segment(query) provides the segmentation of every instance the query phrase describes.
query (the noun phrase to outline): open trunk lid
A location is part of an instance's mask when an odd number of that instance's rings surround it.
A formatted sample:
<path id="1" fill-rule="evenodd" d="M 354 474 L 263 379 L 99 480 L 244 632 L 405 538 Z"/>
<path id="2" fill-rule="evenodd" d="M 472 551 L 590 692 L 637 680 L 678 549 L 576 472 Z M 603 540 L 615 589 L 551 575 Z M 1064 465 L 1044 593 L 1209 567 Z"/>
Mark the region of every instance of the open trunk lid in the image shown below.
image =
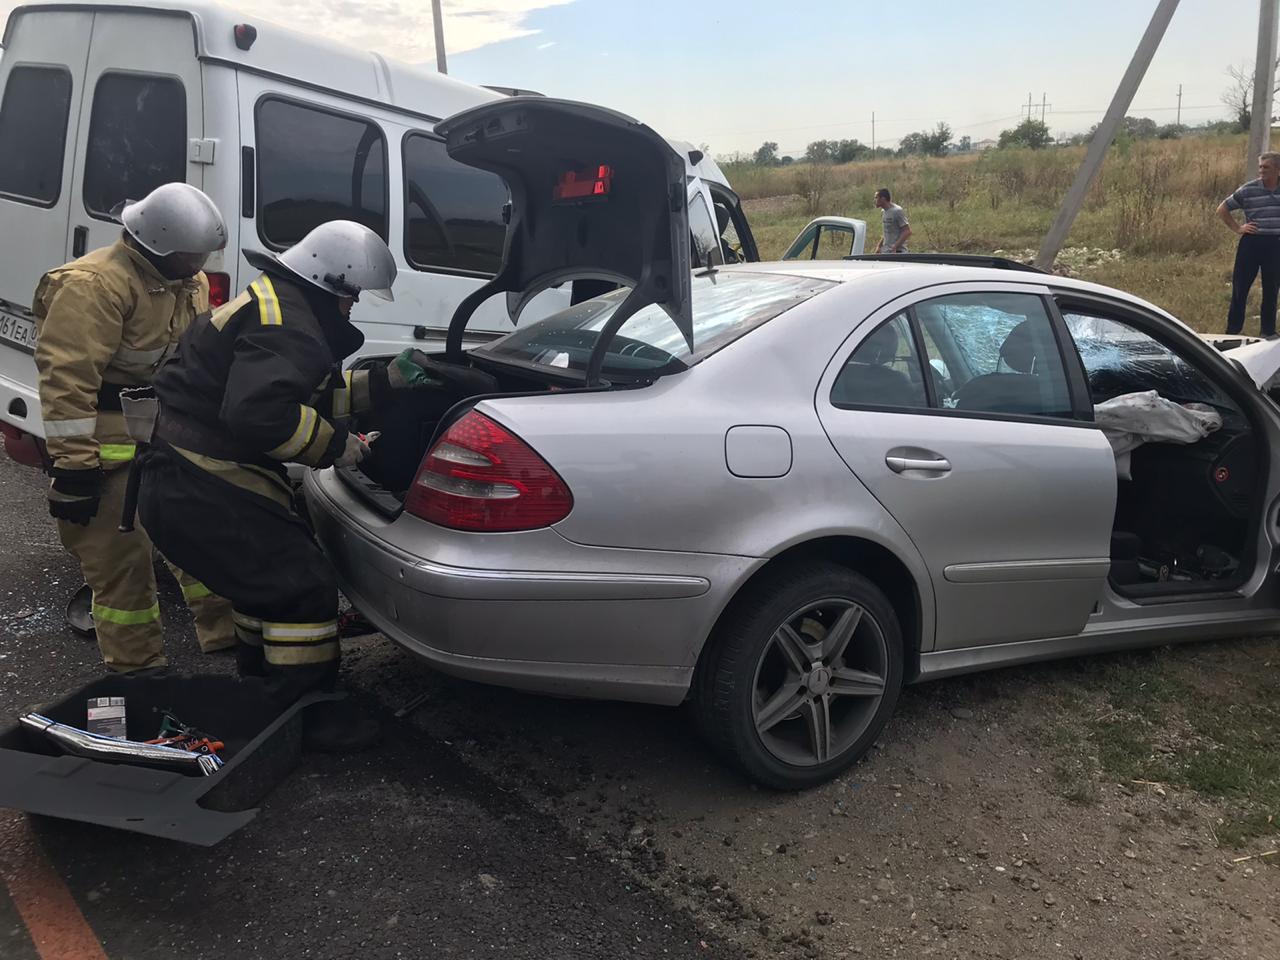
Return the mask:
<path id="1" fill-rule="evenodd" d="M 666 311 L 693 349 L 685 159 L 651 128 L 623 114 L 594 105 L 537 97 L 515 97 L 478 106 L 443 120 L 436 126 L 454 160 L 499 174 L 506 181 L 511 196 L 503 264 L 496 276 L 460 303 L 451 320 L 445 354 L 452 363 L 461 361 L 463 333 L 474 310 L 492 295 L 506 292 L 513 323 L 532 297 L 551 286 L 575 279 L 603 279 L 629 287 L 630 293 L 600 336 L 585 382 L 597 383 L 609 339 L 635 311 L 654 303 Z"/>

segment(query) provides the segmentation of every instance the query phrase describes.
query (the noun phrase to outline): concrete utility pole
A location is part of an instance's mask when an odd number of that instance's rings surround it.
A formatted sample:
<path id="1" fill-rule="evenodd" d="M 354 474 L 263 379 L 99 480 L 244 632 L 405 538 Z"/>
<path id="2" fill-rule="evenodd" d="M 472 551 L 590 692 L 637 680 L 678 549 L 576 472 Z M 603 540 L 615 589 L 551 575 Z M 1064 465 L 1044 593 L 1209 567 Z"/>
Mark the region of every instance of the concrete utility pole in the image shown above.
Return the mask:
<path id="1" fill-rule="evenodd" d="M 1177 98 L 1177 109 L 1175 126 L 1181 127 L 1181 121 L 1180 123 L 1182 100 L 1183 86 L 1180 82 L 1178 89 Z"/>
<path id="2" fill-rule="evenodd" d="M 436 57 L 438 73 L 447 74 L 447 68 L 443 26 L 442 7 L 442 0 L 432 0 L 432 6 Z"/>
<path id="3" fill-rule="evenodd" d="M 1274 77 L 1277 48 L 1277 10 L 1280 0 L 1261 0 L 1260 7 L 1257 53 L 1254 75 L 1254 88 L 1251 112 L 1251 125 L 1246 166 L 1246 177 L 1253 178 L 1258 156 L 1269 150 L 1271 121 L 1274 92 Z"/>
<path id="4" fill-rule="evenodd" d="M 1045 122 L 1047 106 L 1047 93 L 1042 93 L 1041 117 L 1040 115 L 1041 124 Z"/>
<path id="5" fill-rule="evenodd" d="M 872 149 L 874 154 L 876 147 L 876 139 L 875 124 L 876 126 L 875 112 L 873 111 L 871 115 L 871 129 Z"/>
<path id="6" fill-rule="evenodd" d="M 1178 5 L 1179 0 L 1159 0 L 1159 4 L 1117 89 L 1110 106 L 1089 145 L 1086 155 L 1054 223 L 1045 238 L 1035 262 L 1036 267 L 1047 270 L 1051 268 L 1083 203 L 1088 190 L 1100 169 L 1106 154 L 1141 82 L 1156 50 Z M 1274 6 L 1279 0 L 1263 0 Z"/>

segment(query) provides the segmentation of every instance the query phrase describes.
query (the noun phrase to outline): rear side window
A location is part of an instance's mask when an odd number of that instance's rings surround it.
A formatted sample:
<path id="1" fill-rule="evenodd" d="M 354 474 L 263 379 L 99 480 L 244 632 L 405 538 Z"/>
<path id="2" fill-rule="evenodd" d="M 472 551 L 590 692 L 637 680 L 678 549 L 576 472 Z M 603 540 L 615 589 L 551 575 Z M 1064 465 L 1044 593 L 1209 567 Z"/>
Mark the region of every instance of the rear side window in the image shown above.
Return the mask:
<path id="1" fill-rule="evenodd" d="M 908 314 L 902 313 L 885 323 L 869 336 L 855 349 L 833 385 L 831 400 L 838 407 L 927 408 L 929 403 L 919 356 L 915 348 L 914 338 Z"/>
<path id="2" fill-rule="evenodd" d="M 501 266 L 506 234 L 502 211 L 509 197 L 504 181 L 495 174 L 459 163 L 449 156 L 442 141 L 422 134 L 407 134 L 404 140 L 405 212 L 405 250 L 408 263 L 417 268 L 493 276 Z"/>
<path id="3" fill-rule="evenodd" d="M 68 118 L 72 92 L 72 77 L 65 68 L 18 66 L 10 72 L 0 109 L 0 194 L 13 199 L 43 206 L 53 206 L 60 196 Z"/>
<path id="4" fill-rule="evenodd" d="M 1030 294 L 993 292 L 977 294 L 959 294 L 925 301 L 914 308 L 919 321 L 929 374 L 942 407 L 968 412 L 1063 418 L 1073 417 L 1065 369 L 1049 315 L 1041 296 Z"/>
<path id="5" fill-rule="evenodd" d="M 387 145 L 379 127 L 365 120 L 270 97 L 259 102 L 256 114 L 256 143 L 258 158 L 258 195 L 259 233 L 265 244 L 278 250 L 292 245 L 321 223 L 344 218 L 364 224 L 386 240 L 387 236 Z"/>
<path id="6" fill-rule="evenodd" d="M 1034 294 L 994 292 L 945 296 L 924 301 L 888 320 L 861 341 L 839 372 L 830 395 L 833 406 L 911 411 L 928 408 L 971 414 L 1062 419 L 1075 418 L 1065 368 L 1050 314 L 1041 296 Z"/>
<path id="7" fill-rule="evenodd" d="M 84 173 L 84 204 L 89 213 L 101 219 L 109 218 L 113 209 L 122 201 L 140 199 L 164 182 L 185 181 L 187 132 L 186 95 L 179 79 L 124 73 L 105 73 L 99 80 L 94 95 Z"/>

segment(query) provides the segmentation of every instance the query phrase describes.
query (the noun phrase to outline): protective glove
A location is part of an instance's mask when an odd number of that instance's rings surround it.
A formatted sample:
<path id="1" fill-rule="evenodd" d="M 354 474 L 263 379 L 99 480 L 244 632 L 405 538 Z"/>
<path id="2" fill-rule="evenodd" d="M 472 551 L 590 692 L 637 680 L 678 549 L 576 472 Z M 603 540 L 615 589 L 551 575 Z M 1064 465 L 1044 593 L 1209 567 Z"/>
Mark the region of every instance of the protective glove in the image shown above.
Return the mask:
<path id="1" fill-rule="evenodd" d="M 430 359 L 426 354 L 417 349 L 407 348 L 387 363 L 388 382 L 393 390 L 418 389 L 443 386 L 444 381 L 430 373 L 428 366 Z"/>
<path id="2" fill-rule="evenodd" d="M 335 461 L 335 467 L 348 467 L 357 465 L 369 455 L 370 449 L 367 443 L 354 433 L 348 433 L 343 453 Z"/>
<path id="3" fill-rule="evenodd" d="M 50 516 L 86 527 L 97 514 L 105 481 L 105 475 L 100 467 L 86 469 L 67 469 L 55 468 L 51 471 L 52 479 L 48 494 Z"/>

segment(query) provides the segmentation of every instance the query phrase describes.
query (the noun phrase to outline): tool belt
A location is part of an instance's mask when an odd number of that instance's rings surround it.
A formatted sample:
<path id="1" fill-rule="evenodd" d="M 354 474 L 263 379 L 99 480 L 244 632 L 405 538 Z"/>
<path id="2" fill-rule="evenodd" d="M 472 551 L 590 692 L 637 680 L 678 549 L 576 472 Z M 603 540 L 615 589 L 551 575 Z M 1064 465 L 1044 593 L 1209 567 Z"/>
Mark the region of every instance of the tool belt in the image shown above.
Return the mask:
<path id="1" fill-rule="evenodd" d="M 265 460 L 261 453 L 250 450 L 223 432 L 168 409 L 162 407 L 155 432 L 155 437 L 171 445 L 211 458 L 241 463 L 260 464 Z"/>

